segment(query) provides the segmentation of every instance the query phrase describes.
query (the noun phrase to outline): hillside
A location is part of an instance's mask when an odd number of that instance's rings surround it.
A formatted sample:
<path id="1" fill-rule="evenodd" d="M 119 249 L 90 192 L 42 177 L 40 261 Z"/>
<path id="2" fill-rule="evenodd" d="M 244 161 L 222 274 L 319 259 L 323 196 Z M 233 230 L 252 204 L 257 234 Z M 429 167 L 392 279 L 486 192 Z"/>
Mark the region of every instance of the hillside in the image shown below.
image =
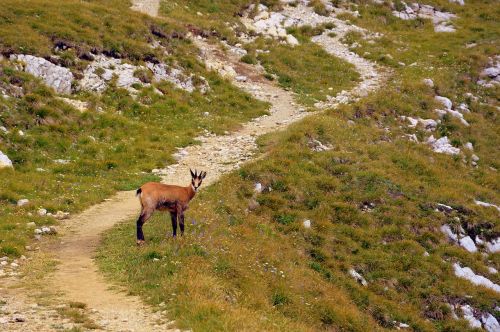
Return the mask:
<path id="1" fill-rule="evenodd" d="M 67 309 L 56 310 L 58 319 L 70 321 L 61 329 L 165 329 L 160 320 L 176 320 L 170 326 L 197 331 L 317 331 L 374 331 L 395 329 L 413 331 L 499 331 L 500 248 L 499 143 L 499 9 L 496 2 L 429 0 L 424 3 L 315 1 L 189 1 L 28 1 L 6 0 L 0 8 L 0 53 L 0 157 L 8 166 L 0 169 L 0 254 L 9 265 L 0 269 L 8 286 L 20 278 L 22 288 L 0 292 L 7 329 L 53 330 L 60 325 L 9 321 L 11 296 L 34 292 L 26 284 L 34 281 L 40 307 L 33 316 L 52 310 L 57 302 L 67 303 Z M 187 210 L 187 233 L 183 238 L 170 239 L 170 216 L 158 213 L 145 225 L 146 246 L 134 246 L 137 200 L 130 191 L 106 201 L 114 192 L 134 189 L 148 180 L 187 184 L 189 167 L 208 171 L 207 180 Z M 119 285 L 149 305 L 142 318 L 132 318 L 124 311 L 106 319 L 120 297 L 107 290 L 109 283 Z M 102 298 L 86 290 L 102 286 Z M 107 280 L 96 273 L 92 256 Z M 135 310 L 133 300 L 126 310 Z"/>

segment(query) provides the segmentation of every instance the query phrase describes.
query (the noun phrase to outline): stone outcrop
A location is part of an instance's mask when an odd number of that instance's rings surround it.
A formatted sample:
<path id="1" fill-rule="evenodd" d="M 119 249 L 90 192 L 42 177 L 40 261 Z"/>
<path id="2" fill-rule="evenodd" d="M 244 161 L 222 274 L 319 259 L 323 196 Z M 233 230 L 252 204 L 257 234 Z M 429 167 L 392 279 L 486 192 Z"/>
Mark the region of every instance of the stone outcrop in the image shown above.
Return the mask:
<path id="1" fill-rule="evenodd" d="M 192 93 L 196 88 L 193 79 L 193 75 L 186 75 L 182 69 L 168 66 L 163 63 L 154 64 L 147 61 L 146 66 L 138 66 L 124 62 L 120 59 L 111 58 L 103 55 L 97 55 L 84 71 L 83 78 L 80 82 L 81 88 L 85 90 L 100 92 L 104 91 L 107 87 L 112 79 L 116 77 L 116 85 L 121 88 L 124 88 L 132 92 L 137 91 L 133 88 L 136 84 L 144 86 L 149 86 L 149 82 L 143 82 L 136 73 L 139 71 L 149 72 L 154 82 L 166 81 L 171 82 L 175 87 Z M 207 82 L 200 78 L 202 81 L 199 88 L 202 93 L 206 92 L 209 88 Z"/>
<path id="2" fill-rule="evenodd" d="M 491 289 L 496 292 L 500 294 L 500 285 L 497 285 L 487 278 L 483 276 L 475 274 L 469 267 L 461 267 L 458 263 L 454 263 L 453 268 L 456 276 L 464 279 L 468 280 L 475 285 L 482 286 Z"/>
<path id="3" fill-rule="evenodd" d="M 500 56 L 497 56 L 489 60 L 489 66 L 482 70 L 480 74 L 481 79 L 477 83 L 482 86 L 487 88 L 491 88 L 499 84 L 500 84 Z"/>
<path id="4" fill-rule="evenodd" d="M 64 94 L 70 94 L 72 89 L 73 75 L 69 69 L 61 66 L 56 65 L 42 58 L 30 55 L 17 54 L 13 54 L 9 57 L 11 61 L 17 61 L 25 72 L 29 73 L 36 77 L 41 78 L 47 86 L 52 87 L 57 93 Z"/>
<path id="5" fill-rule="evenodd" d="M 451 19 L 456 18 L 456 15 L 448 12 L 444 12 L 437 10 L 433 7 L 429 5 L 422 5 L 417 3 L 413 3 L 409 5 L 404 2 L 401 2 L 404 7 L 402 10 L 393 10 L 393 15 L 401 19 L 406 20 L 412 20 L 418 18 L 429 19 L 434 23 L 434 32 L 454 32 L 456 31 L 454 27 L 451 23 Z"/>
<path id="6" fill-rule="evenodd" d="M 456 155 L 460 153 L 460 149 L 452 146 L 449 141 L 448 137 L 446 136 L 442 137 L 436 140 L 432 134 L 427 140 L 427 143 L 430 145 L 434 152 L 452 155 Z"/>

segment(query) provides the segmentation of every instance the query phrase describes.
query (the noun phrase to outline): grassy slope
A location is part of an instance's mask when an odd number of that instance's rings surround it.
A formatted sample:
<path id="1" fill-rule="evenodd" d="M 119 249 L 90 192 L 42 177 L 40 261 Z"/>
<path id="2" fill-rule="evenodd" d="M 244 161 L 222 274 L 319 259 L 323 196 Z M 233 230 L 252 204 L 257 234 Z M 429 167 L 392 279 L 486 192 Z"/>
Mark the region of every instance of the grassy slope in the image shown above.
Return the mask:
<path id="1" fill-rule="evenodd" d="M 386 35 L 378 44 L 370 45 L 352 34 L 351 39 L 363 45 L 357 52 L 392 67 L 395 73 L 384 89 L 350 106 L 306 119 L 283 133 L 270 135 L 260 141 L 268 157 L 246 166 L 200 194 L 192 204 L 188 217 L 188 236 L 176 242 L 163 239 L 170 226 L 165 215 L 157 215 L 146 225 L 146 232 L 152 237 L 149 245 L 138 250 L 131 245 L 134 232 L 133 222 L 119 226 L 107 236 L 99 258 L 102 268 L 153 304 L 166 303 L 171 315 L 180 325 L 200 331 L 227 330 L 317 330 L 322 329 L 362 331 L 395 327 L 393 321 L 407 322 L 416 331 L 465 331 L 469 329 L 467 322 L 453 320 L 446 302 L 467 303 L 496 315 L 497 294 L 454 277 L 450 262 L 458 261 L 499 284 L 499 277 L 488 273 L 486 266 L 500 268 L 500 255 L 472 254 L 447 242 L 438 229 L 444 223 L 456 223 L 455 216 L 471 228 L 480 225 L 486 236 L 499 236 L 498 212 L 473 205 L 473 198 L 499 203 L 498 161 L 498 118 L 494 106 L 498 90 L 482 90 L 474 83 L 481 68 L 498 49 L 498 9 L 493 1 L 471 1 L 464 8 L 441 0 L 432 2 L 461 16 L 455 23 L 459 28 L 456 34 L 434 34 L 431 23 L 426 21 L 405 22 L 392 17 L 389 8 L 372 4 L 359 7 L 361 18 L 348 17 L 355 23 Z M 417 145 L 402 137 L 408 130 L 396 118 L 405 115 L 435 118 L 434 93 L 450 97 L 456 104 L 466 100 L 465 91 L 479 96 L 482 102 L 471 102 L 472 114 L 465 116 L 472 126 L 466 128 L 453 118 L 445 118 L 435 135 L 448 135 L 456 146 L 471 140 L 481 160 L 477 169 L 463 163 L 461 159 L 433 153 L 424 145 Z M 309 152 L 306 134 L 333 145 L 333 150 L 320 153 Z M 261 182 L 267 190 L 255 197 L 261 207 L 251 212 L 247 211 L 255 182 Z M 370 282 L 368 287 L 359 286 L 346 273 L 352 266 Z M 458 207 L 461 212 L 445 215 L 434 210 L 436 201 Z M 435 80 L 436 88 L 428 88 L 420 81 L 428 76 Z M 372 212 L 364 212 L 361 208 L 367 201 L 375 204 Z M 312 229 L 301 227 L 304 219 L 312 219 Z M 467 42 L 478 43 L 473 49 L 464 47 Z M 399 66 L 400 61 L 409 64 L 417 62 L 416 66 Z M 346 120 L 354 120 L 356 124 L 349 126 Z M 419 140 L 427 136 L 418 132 Z"/>
<path id="2" fill-rule="evenodd" d="M 18 72 L 6 61 L 0 64 L 2 85 L 11 83 L 23 87 L 25 94 L 22 98 L 0 99 L 0 125 L 7 127 L 10 133 L 0 132 L 0 149 L 12 159 L 15 170 L 0 169 L 0 254 L 21 255 L 34 231 L 26 228 L 26 223 L 33 221 L 39 226 L 54 223 L 53 219 L 38 217 L 35 211 L 42 206 L 52 212 L 59 210 L 76 212 L 103 199 L 117 190 L 131 189 L 144 182 L 155 178 L 148 172 L 153 168 L 162 167 L 171 162 L 171 155 L 175 147 L 195 143 L 192 139 L 205 129 L 217 133 L 236 128 L 238 124 L 265 113 L 267 106 L 236 89 L 213 73 L 206 72 L 203 66 L 197 62 L 195 50 L 187 40 L 161 38 L 160 42 L 173 53 L 167 56 L 160 53 L 153 55 L 168 62 L 177 62 L 195 74 L 206 77 L 212 89 L 206 96 L 196 92 L 191 94 L 175 89 L 167 83 L 155 84 L 165 95 L 160 97 L 150 88 L 143 88 L 135 101 L 125 90 L 110 87 L 102 96 L 81 92 L 77 97 L 90 103 L 90 111 L 83 114 L 55 98 L 55 94 L 29 75 Z M 152 24 L 166 33 L 182 31 L 182 27 L 158 22 L 129 10 L 127 1 L 114 1 L 112 7 L 108 2 L 52 1 L 36 0 L 27 9 L 24 1 L 7 1 L 1 5 L 0 14 L 9 23 L 0 25 L 0 48 L 5 52 L 25 52 L 43 56 L 48 55 L 56 42 L 62 38 L 74 48 L 66 53 L 69 68 L 76 73 L 87 64 L 85 60 L 77 60 L 78 53 L 93 48 L 107 53 L 119 52 L 125 61 L 137 62 L 152 51 L 148 44 L 154 37 L 150 31 Z M 19 209 L 14 205 L 19 198 L 28 198 L 32 202 L 27 206 Z M 55 163 L 54 159 L 70 159 L 71 163 L 64 165 Z M 104 28 L 101 23 L 103 18 L 111 27 Z M 18 134 L 19 129 L 25 132 L 24 137 Z M 37 172 L 36 168 L 43 168 L 45 172 Z M 104 112 L 96 112 L 100 107 Z"/>

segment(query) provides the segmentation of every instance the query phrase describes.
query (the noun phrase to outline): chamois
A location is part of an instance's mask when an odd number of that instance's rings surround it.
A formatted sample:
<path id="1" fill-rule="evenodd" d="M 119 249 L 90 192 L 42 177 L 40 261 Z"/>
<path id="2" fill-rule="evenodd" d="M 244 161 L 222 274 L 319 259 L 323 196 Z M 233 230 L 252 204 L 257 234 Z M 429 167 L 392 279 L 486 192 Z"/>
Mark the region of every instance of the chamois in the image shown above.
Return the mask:
<path id="1" fill-rule="evenodd" d="M 181 234 L 182 236 L 184 232 L 184 212 L 188 209 L 188 204 L 195 195 L 207 173 L 202 171 L 198 174 L 196 169 L 194 173 L 190 168 L 191 178 L 191 184 L 185 187 L 173 185 L 168 185 L 155 182 L 149 182 L 141 186 L 136 193 L 140 200 L 141 206 L 141 213 L 136 223 L 137 227 L 137 245 L 141 245 L 145 243 L 144 235 L 142 228 L 144 224 L 152 215 L 156 210 L 163 211 L 169 211 L 171 215 L 172 226 L 173 230 L 173 237 L 177 236 L 177 224 L 178 218 Z"/>

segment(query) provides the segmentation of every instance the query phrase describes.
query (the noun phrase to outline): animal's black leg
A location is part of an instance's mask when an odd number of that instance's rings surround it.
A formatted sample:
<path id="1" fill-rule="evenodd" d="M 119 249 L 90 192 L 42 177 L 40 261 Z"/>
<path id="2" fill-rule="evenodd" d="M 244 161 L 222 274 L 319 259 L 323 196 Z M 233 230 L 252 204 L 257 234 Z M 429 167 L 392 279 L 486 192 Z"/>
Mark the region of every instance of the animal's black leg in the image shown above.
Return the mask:
<path id="1" fill-rule="evenodd" d="M 177 229 L 177 213 L 175 212 L 171 212 L 171 217 L 173 233 L 173 237 L 176 237 Z"/>
<path id="2" fill-rule="evenodd" d="M 143 214 L 141 214 L 138 219 L 136 223 L 137 233 L 137 244 L 140 244 L 145 241 L 143 232 L 143 228 L 142 230 L 145 221 L 144 220 L 145 215 Z"/>
<path id="3" fill-rule="evenodd" d="M 137 229 L 137 245 L 140 245 L 144 244 L 145 240 L 143 232 L 143 226 L 146 221 L 151 217 L 152 213 L 152 212 L 145 211 L 141 211 L 141 213 L 136 223 Z"/>
<path id="4" fill-rule="evenodd" d="M 180 225 L 181 237 L 184 233 L 184 212 L 181 212 L 180 214 L 179 227 Z"/>

